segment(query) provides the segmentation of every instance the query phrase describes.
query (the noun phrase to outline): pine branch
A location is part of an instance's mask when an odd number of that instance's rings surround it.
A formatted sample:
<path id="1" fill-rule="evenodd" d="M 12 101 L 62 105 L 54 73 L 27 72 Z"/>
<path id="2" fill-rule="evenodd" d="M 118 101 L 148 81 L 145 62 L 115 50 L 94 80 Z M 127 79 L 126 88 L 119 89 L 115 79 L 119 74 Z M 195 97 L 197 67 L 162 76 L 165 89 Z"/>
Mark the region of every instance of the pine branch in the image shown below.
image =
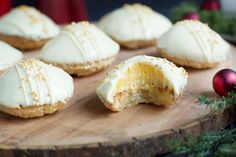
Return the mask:
<path id="1" fill-rule="evenodd" d="M 190 137 L 184 140 L 173 140 L 168 143 L 168 147 L 173 153 L 180 155 L 184 155 L 182 154 L 192 157 L 198 157 L 213 156 L 213 155 L 217 157 L 222 156 L 236 156 L 236 128 L 231 129 L 223 130 L 215 132 L 204 133 L 197 138 Z M 204 104 L 211 108 L 214 111 L 222 111 L 226 109 L 235 109 L 236 101 L 236 92 L 229 92 L 227 96 L 223 97 L 213 98 L 209 98 L 205 96 L 202 96 L 198 98 L 199 105 L 200 104 Z M 215 154 L 213 153 L 216 152 Z"/>
<path id="2" fill-rule="evenodd" d="M 205 133 L 201 135 L 197 138 L 190 137 L 185 140 L 173 140 L 168 143 L 168 148 L 177 155 L 185 155 L 191 157 L 203 157 L 211 155 L 213 155 L 216 150 L 215 156 L 221 155 L 220 156 L 226 155 L 230 155 L 235 153 L 235 148 L 236 132 L 236 128 L 233 129 L 223 130 L 215 132 Z"/>
<path id="3" fill-rule="evenodd" d="M 235 157 L 236 155 L 236 141 L 231 144 L 224 144 L 221 146 L 219 148 L 215 154 L 216 157 L 223 157 L 221 156 L 230 157 Z"/>
<path id="4" fill-rule="evenodd" d="M 209 98 L 205 96 L 200 96 L 198 99 L 199 104 L 207 105 L 209 107 L 214 111 L 218 111 L 218 112 L 222 111 L 226 109 L 231 109 L 233 110 L 235 108 L 236 104 L 236 92 L 228 92 L 230 93 L 226 96 L 215 98 Z"/>

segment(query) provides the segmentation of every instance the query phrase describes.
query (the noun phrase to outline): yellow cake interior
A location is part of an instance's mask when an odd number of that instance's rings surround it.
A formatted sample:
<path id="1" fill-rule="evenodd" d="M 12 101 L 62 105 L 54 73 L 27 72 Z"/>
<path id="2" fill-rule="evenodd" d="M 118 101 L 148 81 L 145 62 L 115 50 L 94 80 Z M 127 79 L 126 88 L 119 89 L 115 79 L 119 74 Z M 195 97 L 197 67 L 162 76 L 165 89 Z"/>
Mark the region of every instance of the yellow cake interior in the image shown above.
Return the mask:
<path id="1" fill-rule="evenodd" d="M 173 104 L 176 98 L 172 85 L 170 83 L 165 77 L 163 73 L 160 69 L 159 67 L 156 67 L 150 64 L 142 63 L 138 63 L 129 67 L 127 71 L 124 74 L 124 75 L 121 80 L 118 81 L 115 90 L 113 94 L 115 104 L 121 109 L 122 109 L 136 105 L 140 103 L 152 103 L 158 105 L 169 105 Z"/>

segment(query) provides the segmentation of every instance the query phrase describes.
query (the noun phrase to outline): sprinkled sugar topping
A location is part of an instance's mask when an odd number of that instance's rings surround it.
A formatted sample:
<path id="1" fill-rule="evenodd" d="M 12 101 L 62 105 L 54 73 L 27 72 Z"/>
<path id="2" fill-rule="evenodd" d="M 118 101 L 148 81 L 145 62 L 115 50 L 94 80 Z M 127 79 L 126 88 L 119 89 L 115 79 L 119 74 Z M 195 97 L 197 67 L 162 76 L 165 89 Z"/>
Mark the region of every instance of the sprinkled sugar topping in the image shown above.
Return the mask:
<path id="1" fill-rule="evenodd" d="M 27 88 L 31 89 L 29 93 L 32 99 L 33 105 L 44 105 L 42 104 L 41 103 L 41 98 L 42 92 L 40 83 L 42 83 L 42 82 L 46 84 L 48 88 L 48 94 L 47 94 L 50 98 L 52 100 L 50 87 L 48 83 L 47 75 L 45 69 L 43 68 L 43 64 L 41 61 L 34 59 L 27 59 L 29 60 L 24 60 L 17 65 L 15 66 L 19 75 L 20 81 L 20 87 L 23 91 L 27 105 L 29 103 L 28 96 L 27 98 L 26 88 Z M 36 83 L 36 87 L 35 89 L 34 83 Z"/>
<path id="2" fill-rule="evenodd" d="M 42 64 L 39 60 L 31 59 L 27 60 L 25 60 L 20 63 L 19 65 L 23 66 L 21 67 L 25 69 L 27 74 L 29 78 L 31 78 L 35 79 L 39 81 L 46 81 L 46 76 L 41 64 Z"/>

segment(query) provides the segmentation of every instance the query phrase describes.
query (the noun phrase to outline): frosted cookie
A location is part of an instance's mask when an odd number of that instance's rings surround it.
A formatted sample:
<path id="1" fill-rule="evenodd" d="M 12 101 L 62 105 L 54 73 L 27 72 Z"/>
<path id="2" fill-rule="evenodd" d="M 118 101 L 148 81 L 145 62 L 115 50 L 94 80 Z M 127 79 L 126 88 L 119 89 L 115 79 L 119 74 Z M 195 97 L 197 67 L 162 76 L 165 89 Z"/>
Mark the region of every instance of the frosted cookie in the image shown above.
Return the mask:
<path id="1" fill-rule="evenodd" d="M 106 107 L 114 111 L 120 111 L 126 108 L 134 106 L 140 103 L 152 103 L 156 105 L 173 105 L 182 94 L 185 87 L 187 83 L 187 79 L 188 75 L 183 68 L 179 68 L 172 63 L 164 59 L 148 56 L 136 56 L 118 65 L 114 70 L 107 74 L 105 78 L 97 88 L 97 94 Z"/>
<path id="2" fill-rule="evenodd" d="M 50 19 L 45 15 L 41 13 L 37 10 L 34 8 L 27 6 L 20 6 L 18 7 L 11 10 L 11 11 L 0 18 L 0 40 L 2 40 L 21 50 L 29 50 L 36 49 L 41 47 L 50 39 L 54 37 L 58 34 L 60 30 L 58 26 Z"/>
<path id="3" fill-rule="evenodd" d="M 0 75 L 9 68 L 11 67 L 18 62 L 23 58 L 23 54 L 18 50 L 12 47 L 6 43 L 5 43 L 1 41 L 0 42 Z"/>
<path id="4" fill-rule="evenodd" d="M 0 78 L 0 88 L 1 86 L 0 95 L 0 111 L 19 117 L 23 118 L 27 118 L 40 117 L 54 112 L 62 108 L 69 99 L 73 94 L 74 87 L 73 84 L 73 80 L 70 75 L 69 75 L 61 69 L 53 66 L 48 65 L 38 60 L 32 59 L 24 60 L 20 62 L 10 69 L 4 74 Z"/>
<path id="5" fill-rule="evenodd" d="M 105 34 L 93 25 L 86 22 L 81 22 L 77 23 L 73 23 L 65 27 L 59 35 L 44 46 L 40 55 L 42 60 L 48 63 L 50 63 L 63 69 L 70 74 L 75 74 L 79 76 L 83 76 L 92 74 L 101 70 L 109 65 L 115 58 L 119 51 L 119 45 L 111 39 Z"/>
<path id="6" fill-rule="evenodd" d="M 98 23 L 99 28 L 115 40 L 122 46 L 126 48 L 132 49 L 145 47 L 150 46 L 154 46 L 157 36 L 158 38 L 172 26 L 171 22 L 167 18 L 160 14 L 154 11 L 147 6 L 140 4 L 125 4 L 124 6 L 113 11 L 102 17 Z"/>
<path id="7" fill-rule="evenodd" d="M 160 38 L 158 44 L 157 44 L 160 51 L 161 56 L 173 62 L 182 66 L 186 66 L 199 69 L 206 68 L 210 68 L 214 67 L 219 63 L 226 60 L 228 54 L 230 50 L 230 46 L 227 42 L 223 40 L 221 36 L 212 30 L 206 25 L 197 20 L 185 20 L 176 23 L 173 27 Z"/>

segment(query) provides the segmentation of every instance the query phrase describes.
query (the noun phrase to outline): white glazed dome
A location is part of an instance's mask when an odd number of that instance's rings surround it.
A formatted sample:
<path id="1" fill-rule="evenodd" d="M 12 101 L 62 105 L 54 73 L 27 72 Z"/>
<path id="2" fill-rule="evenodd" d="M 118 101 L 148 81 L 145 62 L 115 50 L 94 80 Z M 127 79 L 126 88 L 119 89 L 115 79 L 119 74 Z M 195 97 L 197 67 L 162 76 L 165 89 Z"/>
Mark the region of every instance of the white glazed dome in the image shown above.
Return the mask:
<path id="1" fill-rule="evenodd" d="M 83 64 L 89 62 L 96 61 L 116 56 L 119 51 L 119 45 L 111 39 L 105 34 L 92 24 L 90 24 L 87 22 L 80 22 L 74 23 L 65 27 L 59 35 L 47 43 L 43 48 L 41 54 L 41 58 L 46 61 L 55 63 L 70 64 Z"/>
<path id="2" fill-rule="evenodd" d="M 0 71 L 4 71 L 10 67 L 11 67 L 23 58 L 23 54 L 18 50 L 12 47 L 6 43 L 1 41 L 0 42 Z"/>
<path id="3" fill-rule="evenodd" d="M 113 38 L 118 41 L 133 41 L 138 40 L 136 41 L 148 40 L 152 40 L 156 38 L 157 37 L 159 37 L 165 32 L 172 26 L 172 24 L 169 19 L 168 19 L 164 16 L 154 11 L 150 8 L 147 6 L 140 4 L 125 4 L 124 6 L 113 11 L 109 13 L 103 17 L 101 19 L 98 23 L 99 28 Z"/>
<path id="4" fill-rule="evenodd" d="M 16 108 L 20 106 L 24 107 L 28 106 L 41 105 L 53 105 L 59 102 L 63 103 L 69 98 L 73 95 L 74 86 L 72 77 L 61 69 L 44 63 L 38 60 L 32 59 L 28 59 L 21 62 L 17 64 L 0 77 L 0 88 L 1 86 L 0 95 L 0 104 L 6 107 L 11 108 Z"/>
<path id="5" fill-rule="evenodd" d="M 38 40 L 51 38 L 55 36 L 59 33 L 60 30 L 58 26 L 49 18 L 48 17 L 37 10 L 35 8 L 27 6 L 20 6 L 11 10 L 11 11 L 0 18 L 0 33 L 7 35 L 18 36 L 30 39 Z"/>
<path id="6" fill-rule="evenodd" d="M 230 46 L 227 42 L 223 40 L 221 36 L 212 30 L 206 25 L 197 20 L 185 20 L 176 23 L 173 27 L 160 38 L 157 44 L 160 49 L 165 51 L 163 52 L 172 57 L 184 60 L 192 61 L 198 63 L 217 63 L 226 60 L 228 54 L 230 50 Z"/>

